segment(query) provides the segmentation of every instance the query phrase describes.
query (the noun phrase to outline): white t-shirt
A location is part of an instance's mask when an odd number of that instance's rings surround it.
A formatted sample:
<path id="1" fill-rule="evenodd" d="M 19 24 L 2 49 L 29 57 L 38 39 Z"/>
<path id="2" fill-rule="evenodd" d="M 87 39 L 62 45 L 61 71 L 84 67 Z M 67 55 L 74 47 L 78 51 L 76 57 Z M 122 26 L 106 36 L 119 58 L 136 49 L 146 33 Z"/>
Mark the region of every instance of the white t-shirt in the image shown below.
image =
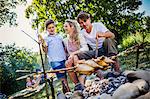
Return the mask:
<path id="1" fill-rule="evenodd" d="M 91 32 L 89 33 L 87 33 L 85 29 L 81 30 L 81 32 L 84 36 L 87 42 L 90 46 L 91 47 L 93 48 L 91 49 L 95 49 L 96 47 L 96 34 L 97 32 L 101 32 L 105 33 L 106 31 L 110 31 L 102 24 L 104 23 L 98 22 L 94 23 L 92 23 L 92 27 L 93 25 Z M 103 38 L 99 38 L 98 41 L 98 48 L 101 48 L 104 40 L 105 40 L 104 36 Z"/>

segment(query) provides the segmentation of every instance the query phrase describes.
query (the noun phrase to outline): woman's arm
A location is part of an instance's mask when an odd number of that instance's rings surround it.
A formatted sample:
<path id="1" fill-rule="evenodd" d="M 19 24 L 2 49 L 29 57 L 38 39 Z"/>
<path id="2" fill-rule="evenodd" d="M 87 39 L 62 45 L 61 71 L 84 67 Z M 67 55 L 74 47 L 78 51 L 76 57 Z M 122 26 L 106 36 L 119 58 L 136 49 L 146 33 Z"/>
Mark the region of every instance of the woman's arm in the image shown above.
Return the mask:
<path id="1" fill-rule="evenodd" d="M 80 44 L 80 49 L 78 50 L 83 51 L 89 51 L 89 48 L 85 39 L 83 35 L 81 34 L 79 34 Z"/>
<path id="2" fill-rule="evenodd" d="M 81 34 L 79 34 L 80 45 L 80 49 L 76 51 L 71 53 L 69 57 L 72 57 L 74 55 L 84 51 L 89 51 L 89 48 L 85 39 L 83 35 Z"/>

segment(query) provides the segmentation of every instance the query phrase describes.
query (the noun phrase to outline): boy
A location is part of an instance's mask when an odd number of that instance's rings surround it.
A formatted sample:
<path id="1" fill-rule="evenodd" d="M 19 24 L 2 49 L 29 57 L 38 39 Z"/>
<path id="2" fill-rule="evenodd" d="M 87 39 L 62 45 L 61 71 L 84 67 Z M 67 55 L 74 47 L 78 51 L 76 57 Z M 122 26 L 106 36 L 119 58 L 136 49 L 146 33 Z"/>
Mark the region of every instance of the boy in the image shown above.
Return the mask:
<path id="1" fill-rule="evenodd" d="M 43 51 L 48 54 L 48 56 L 49 62 L 51 66 L 54 70 L 58 69 L 65 68 L 65 64 L 66 56 L 65 50 L 63 42 L 63 39 L 56 34 L 55 31 L 55 25 L 54 21 L 50 19 L 50 21 L 49 19 L 46 23 L 46 29 L 48 33 L 48 34 L 45 38 L 45 39 L 47 46 L 46 48 L 43 48 Z M 61 80 L 63 87 L 62 87 L 63 89 L 64 94 L 66 92 L 70 92 L 70 89 L 68 85 L 67 79 L 66 72 L 64 73 L 56 73 L 57 77 L 57 78 Z"/>

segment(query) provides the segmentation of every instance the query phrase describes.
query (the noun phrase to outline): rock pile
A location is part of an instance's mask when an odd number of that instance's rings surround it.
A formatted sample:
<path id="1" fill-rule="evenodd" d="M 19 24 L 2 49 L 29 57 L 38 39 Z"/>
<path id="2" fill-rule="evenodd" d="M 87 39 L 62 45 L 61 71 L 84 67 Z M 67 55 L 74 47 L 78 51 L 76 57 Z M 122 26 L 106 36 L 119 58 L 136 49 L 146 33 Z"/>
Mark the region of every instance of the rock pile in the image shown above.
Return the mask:
<path id="1" fill-rule="evenodd" d="M 118 75 L 117 75 L 112 72 L 107 73 L 107 77 L 106 75 L 105 79 L 101 80 L 99 78 L 95 78 L 90 80 L 86 80 L 85 87 L 86 88 L 82 91 L 76 91 L 72 93 L 71 92 L 66 94 L 66 99 L 150 99 L 150 71 L 143 70 L 140 70 L 136 71 L 125 71 L 122 73 Z"/>
<path id="2" fill-rule="evenodd" d="M 105 79 L 101 80 L 98 78 L 96 78 L 92 80 L 86 80 L 85 87 L 84 91 L 83 92 L 84 98 L 87 98 L 93 96 L 102 95 L 104 93 L 108 94 L 113 95 L 114 91 L 120 86 L 123 84 L 125 84 L 127 81 L 127 77 L 125 75 L 119 74 L 121 75 L 116 75 L 112 73 L 108 73 L 107 76 L 108 79 Z"/>

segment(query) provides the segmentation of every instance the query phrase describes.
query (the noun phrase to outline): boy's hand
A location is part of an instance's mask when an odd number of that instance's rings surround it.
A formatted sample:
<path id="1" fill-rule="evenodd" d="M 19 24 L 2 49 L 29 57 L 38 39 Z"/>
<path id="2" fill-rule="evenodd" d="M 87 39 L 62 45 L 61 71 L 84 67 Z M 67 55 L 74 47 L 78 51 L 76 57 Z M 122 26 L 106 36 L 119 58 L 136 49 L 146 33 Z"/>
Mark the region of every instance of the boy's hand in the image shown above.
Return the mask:
<path id="1" fill-rule="evenodd" d="M 42 47 L 46 48 L 47 46 L 47 45 L 45 41 L 42 36 L 42 35 L 39 34 L 38 36 L 39 42 L 42 46 Z"/>

